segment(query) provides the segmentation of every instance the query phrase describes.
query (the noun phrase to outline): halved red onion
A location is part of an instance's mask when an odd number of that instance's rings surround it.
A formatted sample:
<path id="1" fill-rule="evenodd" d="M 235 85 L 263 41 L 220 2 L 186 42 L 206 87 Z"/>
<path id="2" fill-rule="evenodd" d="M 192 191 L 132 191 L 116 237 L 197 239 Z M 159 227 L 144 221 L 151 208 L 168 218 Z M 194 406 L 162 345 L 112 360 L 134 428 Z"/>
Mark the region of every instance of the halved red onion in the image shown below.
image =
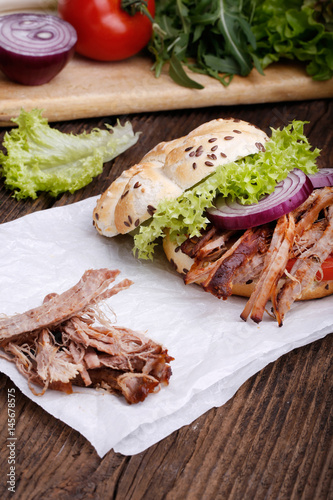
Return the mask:
<path id="1" fill-rule="evenodd" d="M 67 22 L 53 15 L 28 13 L 16 13 L 0 16 L 0 68 L 9 79 L 25 85 L 40 85 L 48 82 L 59 73 L 74 55 L 77 38 L 76 30 Z"/>
<path id="2" fill-rule="evenodd" d="M 309 175 L 309 177 L 314 187 L 315 188 L 319 188 L 327 186 L 333 186 L 333 168 L 321 168 L 314 174 Z"/>
<path id="3" fill-rule="evenodd" d="M 207 216 L 217 227 L 234 230 L 245 229 L 253 227 L 267 223 L 277 219 L 283 215 L 290 212 L 298 207 L 306 200 L 313 190 L 313 186 L 308 176 L 298 169 L 294 169 L 284 180 L 277 184 L 275 190 L 272 194 L 265 196 L 257 203 L 249 205 L 244 205 L 236 200 L 232 201 L 228 198 L 218 196 L 214 207 L 208 210 Z"/>

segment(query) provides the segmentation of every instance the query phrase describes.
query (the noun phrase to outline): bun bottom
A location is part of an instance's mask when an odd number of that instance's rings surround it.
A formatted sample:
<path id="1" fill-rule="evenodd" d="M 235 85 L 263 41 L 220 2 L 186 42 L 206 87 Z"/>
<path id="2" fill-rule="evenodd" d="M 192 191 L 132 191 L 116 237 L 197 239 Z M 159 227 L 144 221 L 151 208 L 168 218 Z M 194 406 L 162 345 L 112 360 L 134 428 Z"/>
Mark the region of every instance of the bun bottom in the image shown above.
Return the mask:
<path id="1" fill-rule="evenodd" d="M 327 281 L 319 281 L 321 282 L 314 281 L 306 288 L 302 290 L 301 296 L 296 301 L 319 299 L 329 295 L 333 295 L 333 280 L 329 280 Z M 254 281 L 250 284 L 237 284 L 233 285 L 232 290 L 232 294 L 237 296 L 250 297 L 256 286 L 256 281 Z"/>
<path id="2" fill-rule="evenodd" d="M 184 276 L 189 271 L 194 261 L 192 258 L 183 253 L 179 247 L 166 236 L 163 240 L 163 248 L 167 258 L 172 264 L 177 272 Z M 311 300 L 325 297 L 333 294 L 333 280 L 326 281 L 313 281 L 307 288 L 303 289 L 301 295 L 297 300 Z M 232 287 L 232 295 L 235 295 L 249 298 L 256 286 L 256 279 L 252 282 L 247 284 L 234 284 Z"/>

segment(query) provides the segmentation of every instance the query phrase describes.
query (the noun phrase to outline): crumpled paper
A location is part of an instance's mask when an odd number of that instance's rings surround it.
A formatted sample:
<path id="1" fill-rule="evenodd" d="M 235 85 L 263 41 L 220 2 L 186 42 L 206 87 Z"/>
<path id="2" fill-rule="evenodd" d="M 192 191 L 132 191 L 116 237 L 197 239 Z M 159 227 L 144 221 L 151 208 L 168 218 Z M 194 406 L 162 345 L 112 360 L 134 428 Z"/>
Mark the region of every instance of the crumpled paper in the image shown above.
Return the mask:
<path id="1" fill-rule="evenodd" d="M 173 373 L 169 385 L 137 405 L 128 405 L 123 398 L 90 389 L 78 388 L 70 395 L 48 390 L 43 396 L 34 396 L 28 387 L 26 380 L 10 362 L 0 358 L 0 370 L 7 375 L 24 394 L 54 416 L 78 431 L 89 440 L 101 458 L 111 449 L 126 455 L 138 454 L 181 427 L 192 422 L 210 408 L 224 404 L 248 378 L 290 350 L 314 341 L 333 331 L 333 296 L 316 301 L 294 303 L 281 329 L 267 314 L 260 325 L 240 320 L 240 315 L 246 299 L 232 297 L 225 301 L 219 300 L 195 285 L 185 286 L 180 276 L 175 274 L 161 252 L 152 261 L 140 261 L 134 257 L 132 250 L 133 239 L 129 236 L 107 238 L 99 235 L 92 225 L 92 213 L 97 197 L 70 205 L 37 212 L 0 226 L 0 312 L 10 315 L 40 305 L 45 295 L 51 292 L 61 293 L 78 282 L 86 269 L 107 267 L 120 270 L 119 281 L 127 277 L 135 282 L 129 289 L 121 292 L 108 300 L 108 313 L 115 324 L 140 331 L 165 346 L 175 359 L 171 364 Z"/>

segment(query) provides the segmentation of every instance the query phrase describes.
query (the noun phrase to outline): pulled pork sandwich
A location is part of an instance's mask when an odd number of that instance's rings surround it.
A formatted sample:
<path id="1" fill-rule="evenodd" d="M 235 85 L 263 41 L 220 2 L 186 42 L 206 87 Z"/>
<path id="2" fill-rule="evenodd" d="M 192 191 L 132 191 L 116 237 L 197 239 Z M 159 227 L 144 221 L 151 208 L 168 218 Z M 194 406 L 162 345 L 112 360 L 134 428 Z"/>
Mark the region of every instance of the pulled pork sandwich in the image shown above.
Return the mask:
<path id="1" fill-rule="evenodd" d="M 240 317 L 245 320 L 249 317 L 256 322 L 261 322 L 268 300 L 272 302 L 274 316 L 281 327 L 285 315 L 294 301 L 319 298 L 333 293 L 333 169 L 318 169 L 316 165 L 319 149 L 312 149 L 303 131 L 304 122 L 294 121 L 281 130 L 271 130 L 271 137 L 254 125 L 237 119 L 230 118 L 213 120 L 200 126 L 184 137 L 159 144 L 144 156 L 138 164 L 123 172 L 99 198 L 93 214 L 93 222 L 99 233 L 106 236 L 130 233 L 134 236 L 134 249 L 139 258 L 152 258 L 155 247 L 162 238 L 165 255 L 183 277 L 186 284 L 197 283 L 206 291 L 224 300 L 232 294 L 250 297 Z"/>
<path id="2" fill-rule="evenodd" d="M 19 371 L 27 378 L 31 391 L 36 395 L 43 395 L 47 389 L 51 389 L 71 393 L 73 386 L 97 388 L 124 396 L 128 403 L 142 402 L 150 393 L 158 391 L 161 385 L 167 385 L 171 374 L 170 361 L 174 360 L 163 347 L 142 334 L 129 329 L 111 324 L 99 308 L 100 303 L 132 285 L 131 281 L 126 279 L 110 287 L 119 273 L 119 270 L 100 269 L 86 271 L 78 283 L 60 295 L 52 293 L 46 296 L 42 305 L 20 314 L 0 318 L 0 356 L 16 364 Z M 41 386 L 42 390 L 37 392 L 33 385 Z"/>

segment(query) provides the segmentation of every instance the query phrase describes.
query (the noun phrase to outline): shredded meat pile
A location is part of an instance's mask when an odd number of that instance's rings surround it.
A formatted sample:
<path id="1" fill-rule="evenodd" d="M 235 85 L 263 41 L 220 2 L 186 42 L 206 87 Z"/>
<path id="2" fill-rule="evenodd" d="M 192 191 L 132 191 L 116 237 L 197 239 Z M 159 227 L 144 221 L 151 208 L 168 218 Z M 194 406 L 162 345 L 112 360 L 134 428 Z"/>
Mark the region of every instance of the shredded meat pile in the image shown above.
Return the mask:
<path id="1" fill-rule="evenodd" d="M 30 388 L 34 394 L 43 395 L 48 388 L 71 393 L 73 385 L 100 388 L 123 395 L 129 403 L 137 403 L 144 400 L 149 393 L 158 391 L 160 386 L 168 384 L 171 373 L 169 362 L 173 360 L 162 346 L 141 334 L 126 328 L 113 326 L 98 307 L 98 303 L 129 287 L 133 283 L 126 279 L 110 287 L 119 273 L 118 270 L 99 269 L 86 271 L 79 282 L 63 294 L 48 294 L 41 305 L 24 313 L 0 319 L 0 338 L 1 356 L 15 363 L 18 369 L 28 380 Z M 36 384 L 42 387 L 41 392 L 37 392 L 32 384 Z"/>
<path id="2" fill-rule="evenodd" d="M 268 300 L 272 301 L 273 313 L 279 325 L 282 326 L 285 315 L 294 301 L 300 297 L 302 292 L 318 277 L 322 264 L 333 251 L 333 187 L 328 187 L 315 190 L 307 200 L 295 211 L 282 217 L 273 223 L 242 231 L 220 231 L 210 225 L 201 236 L 186 240 L 180 247 L 183 252 L 194 259 L 194 263 L 189 271 L 185 272 L 184 280 L 186 284 L 198 283 L 207 291 L 220 298 L 225 299 L 230 296 L 234 285 L 258 282 L 241 315 L 242 319 L 246 321 L 249 317 L 257 323 L 261 322 Z M 295 263 L 289 273 L 286 270 L 287 262 L 296 257 Z"/>

